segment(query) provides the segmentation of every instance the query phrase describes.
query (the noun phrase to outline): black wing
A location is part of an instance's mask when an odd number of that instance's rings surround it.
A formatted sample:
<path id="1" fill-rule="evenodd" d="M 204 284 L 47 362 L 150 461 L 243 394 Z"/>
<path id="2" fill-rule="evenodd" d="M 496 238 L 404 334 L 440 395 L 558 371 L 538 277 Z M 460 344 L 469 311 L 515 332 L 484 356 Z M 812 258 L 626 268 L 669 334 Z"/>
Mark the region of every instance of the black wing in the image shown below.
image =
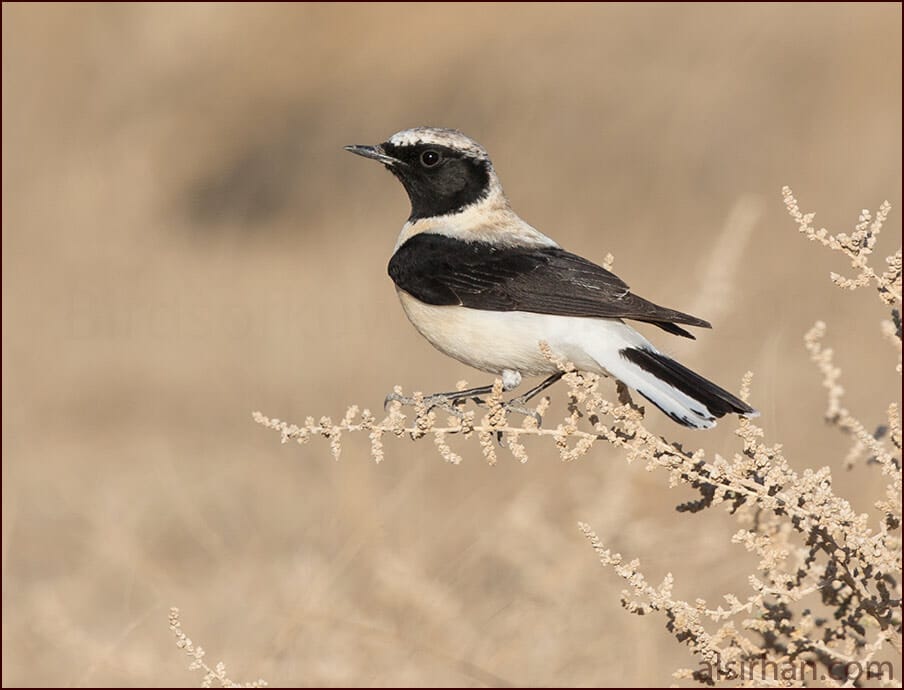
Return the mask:
<path id="1" fill-rule="evenodd" d="M 658 306 L 631 293 L 626 283 L 609 271 L 583 258 L 557 247 L 500 247 L 484 242 L 468 242 L 437 234 L 421 233 L 407 240 L 394 254 L 389 264 L 389 274 L 397 286 L 423 302 L 434 305 L 457 305 L 491 311 L 521 311 L 569 316 L 631 319 L 651 323 L 671 333 L 691 338 L 695 337 L 676 324 L 710 327 L 708 322 L 681 312 Z"/>

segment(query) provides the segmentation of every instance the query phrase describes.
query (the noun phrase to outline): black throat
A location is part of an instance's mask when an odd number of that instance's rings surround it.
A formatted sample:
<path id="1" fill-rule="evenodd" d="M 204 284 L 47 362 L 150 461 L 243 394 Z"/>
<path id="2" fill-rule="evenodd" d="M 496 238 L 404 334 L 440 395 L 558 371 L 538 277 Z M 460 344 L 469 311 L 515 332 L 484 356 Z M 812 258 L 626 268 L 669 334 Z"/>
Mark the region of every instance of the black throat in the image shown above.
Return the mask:
<path id="1" fill-rule="evenodd" d="M 451 148 L 426 144 L 399 146 L 387 142 L 381 145 L 386 153 L 398 159 L 400 164 L 386 166 L 400 181 L 408 194 L 411 205 L 410 221 L 456 213 L 486 197 L 489 193 L 490 179 L 490 166 L 488 161 L 466 156 Z M 426 169 L 420 164 L 420 156 L 426 149 L 442 152 L 443 160 L 437 167 Z"/>

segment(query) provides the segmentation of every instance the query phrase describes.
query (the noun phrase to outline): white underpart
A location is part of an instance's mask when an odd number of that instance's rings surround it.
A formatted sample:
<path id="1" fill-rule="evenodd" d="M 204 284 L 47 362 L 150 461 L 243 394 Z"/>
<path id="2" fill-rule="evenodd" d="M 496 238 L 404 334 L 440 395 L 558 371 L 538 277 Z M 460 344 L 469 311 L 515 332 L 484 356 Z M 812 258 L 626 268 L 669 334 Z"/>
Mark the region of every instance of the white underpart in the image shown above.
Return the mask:
<path id="1" fill-rule="evenodd" d="M 551 375 L 558 369 L 542 355 L 539 345 L 545 341 L 556 354 L 573 363 L 579 370 L 612 376 L 651 399 L 665 411 L 686 420 L 698 429 L 715 426 L 715 420 L 703 404 L 647 372 L 621 355 L 620 350 L 630 347 L 657 351 L 647 339 L 620 320 L 559 316 L 516 311 L 502 312 L 472 309 L 459 306 L 436 306 L 424 304 L 400 289 L 399 295 L 404 311 L 417 330 L 440 351 L 474 368 L 498 375 L 508 371 L 509 381 L 514 381 L 513 372 L 525 376 Z"/>

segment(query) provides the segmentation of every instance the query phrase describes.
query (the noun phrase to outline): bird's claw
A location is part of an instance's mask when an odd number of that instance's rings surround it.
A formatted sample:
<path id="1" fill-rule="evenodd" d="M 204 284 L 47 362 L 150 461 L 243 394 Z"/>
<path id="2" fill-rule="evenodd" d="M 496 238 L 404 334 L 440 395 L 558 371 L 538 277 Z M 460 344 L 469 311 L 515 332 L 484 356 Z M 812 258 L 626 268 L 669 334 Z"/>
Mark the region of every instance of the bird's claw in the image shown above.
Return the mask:
<path id="1" fill-rule="evenodd" d="M 427 412 L 438 407 L 460 418 L 465 414 L 454 404 L 458 401 L 453 397 L 442 394 L 436 394 L 421 398 L 420 402 L 422 402 Z M 419 402 L 417 398 L 402 395 L 393 391 L 385 397 L 384 404 L 384 410 L 385 412 L 391 402 L 399 402 L 402 406 L 413 407 L 417 406 Z"/>
<path id="2" fill-rule="evenodd" d="M 532 417 L 536 422 L 539 427 L 542 423 L 542 416 L 534 409 L 527 406 L 527 401 L 523 396 L 519 396 L 503 404 L 507 411 L 516 413 L 528 417 Z"/>
<path id="3" fill-rule="evenodd" d="M 517 399 L 502 404 L 508 413 L 514 413 L 522 415 L 526 417 L 532 417 L 536 422 L 539 427 L 542 423 L 542 416 L 537 411 L 526 406 Z"/>
<path id="4" fill-rule="evenodd" d="M 457 398 L 451 395 L 443 394 L 436 394 L 423 397 L 421 401 L 428 412 L 433 409 L 438 407 L 460 418 L 465 415 L 457 403 L 467 399 L 473 400 L 477 405 L 486 406 L 488 402 L 481 398 L 473 396 L 469 398 Z M 503 402 L 502 406 L 507 413 L 514 413 L 533 418 L 539 427 L 542 423 L 542 417 L 537 411 L 526 406 L 521 398 L 516 398 L 508 402 Z M 384 403 L 384 412 L 392 402 L 398 402 L 404 406 L 413 407 L 418 405 L 418 399 L 393 392 L 386 396 Z"/>
<path id="5" fill-rule="evenodd" d="M 413 399 L 395 392 L 391 392 L 385 398 L 383 408 L 386 412 L 391 402 L 398 402 L 403 406 L 415 404 L 414 403 Z"/>

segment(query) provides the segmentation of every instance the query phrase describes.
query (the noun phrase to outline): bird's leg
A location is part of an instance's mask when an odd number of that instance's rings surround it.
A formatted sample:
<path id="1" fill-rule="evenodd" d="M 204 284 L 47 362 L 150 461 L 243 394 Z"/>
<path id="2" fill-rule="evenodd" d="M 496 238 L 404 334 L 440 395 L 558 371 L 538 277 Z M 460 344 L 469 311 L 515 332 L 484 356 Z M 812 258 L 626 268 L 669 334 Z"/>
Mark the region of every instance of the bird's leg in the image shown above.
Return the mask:
<path id="1" fill-rule="evenodd" d="M 536 386 L 517 398 L 515 398 L 510 402 L 519 405 L 523 405 L 540 393 L 557 382 L 563 377 L 565 372 L 559 371 L 549 376 Z"/>
<path id="2" fill-rule="evenodd" d="M 440 407 L 458 416 L 462 415 L 461 410 L 456 406 L 460 401 L 471 399 L 479 405 L 486 405 L 486 401 L 480 397 L 491 393 L 494 385 L 487 385 L 459 391 L 437 393 L 423 397 L 423 402 L 428 411 L 435 407 Z M 565 372 L 556 372 L 545 379 L 539 384 L 525 393 L 502 404 L 506 411 L 534 417 L 539 425 L 543 422 L 541 416 L 534 410 L 527 407 L 526 403 L 562 378 Z M 416 404 L 415 398 L 398 394 L 394 392 L 387 395 L 384 404 L 384 410 L 390 402 L 397 401 L 406 406 L 412 406 Z M 520 375 L 514 376 L 507 376 L 503 374 L 503 391 L 509 390 L 520 383 Z"/>
<path id="3" fill-rule="evenodd" d="M 440 407 L 460 417 L 462 412 L 454 405 L 463 400 L 473 399 L 480 404 L 484 404 L 479 396 L 491 393 L 493 389 L 493 385 L 487 385 L 464 390 L 431 394 L 423 397 L 423 401 L 428 411 L 435 407 Z M 394 392 L 387 395 L 384 404 L 384 410 L 390 402 L 397 401 L 406 406 L 412 406 L 416 404 L 415 398 L 401 395 Z"/>
<path id="4" fill-rule="evenodd" d="M 527 407 L 526 403 L 562 378 L 565 372 L 556 372 L 544 380 L 539 384 L 525 393 L 503 404 L 505 408 L 508 412 L 512 412 L 526 416 L 532 416 L 536 420 L 538 425 L 542 424 L 542 417 L 534 410 Z"/>

